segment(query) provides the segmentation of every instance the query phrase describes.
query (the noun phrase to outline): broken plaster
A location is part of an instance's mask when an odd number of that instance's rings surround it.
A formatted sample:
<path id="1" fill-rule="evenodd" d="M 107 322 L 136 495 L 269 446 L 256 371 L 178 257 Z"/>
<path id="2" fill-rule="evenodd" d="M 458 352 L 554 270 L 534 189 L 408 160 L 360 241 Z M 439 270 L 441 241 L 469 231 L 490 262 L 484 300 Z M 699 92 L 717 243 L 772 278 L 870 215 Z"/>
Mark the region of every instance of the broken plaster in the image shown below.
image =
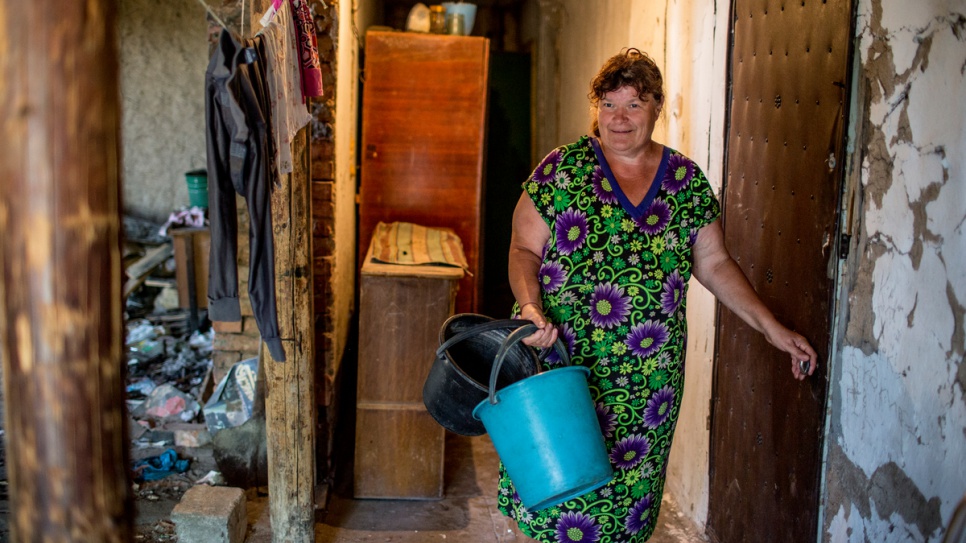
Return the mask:
<path id="1" fill-rule="evenodd" d="M 831 510 L 839 509 L 846 518 L 857 513 L 862 519 L 869 520 L 875 515 L 880 520 L 889 521 L 896 515 L 919 531 L 919 539 L 930 537 L 943 528 L 939 498 L 935 496 L 928 499 L 905 472 L 895 462 L 888 462 L 880 466 L 870 477 L 847 457 L 838 445 L 831 445 L 829 461 L 836 466 L 836 476 L 829 481 L 827 502 Z M 897 528 L 893 523 L 887 530 L 891 531 Z"/>
<path id="2" fill-rule="evenodd" d="M 961 459 L 966 458 L 966 283 L 966 147 L 962 138 L 966 115 L 960 105 L 966 98 L 966 21 L 964 0 L 929 6 L 897 0 L 857 0 L 859 17 L 857 55 L 855 127 L 860 179 L 853 230 L 858 234 L 842 285 L 849 301 L 843 313 L 845 330 L 832 390 L 823 541 L 922 541 L 942 536 L 943 527 L 963 494 L 966 476 Z"/>

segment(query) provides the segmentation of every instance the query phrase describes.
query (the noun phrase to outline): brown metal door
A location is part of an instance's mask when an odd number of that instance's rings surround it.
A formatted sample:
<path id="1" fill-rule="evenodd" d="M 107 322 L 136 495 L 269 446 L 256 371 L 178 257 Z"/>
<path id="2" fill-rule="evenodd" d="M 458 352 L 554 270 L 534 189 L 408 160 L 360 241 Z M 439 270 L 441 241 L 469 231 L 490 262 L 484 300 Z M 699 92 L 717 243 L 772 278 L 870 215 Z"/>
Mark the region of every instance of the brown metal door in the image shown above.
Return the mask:
<path id="1" fill-rule="evenodd" d="M 816 539 L 830 324 L 830 303 L 834 284 L 829 272 L 834 255 L 843 159 L 843 129 L 846 117 L 848 72 L 853 9 L 851 0 L 734 0 L 731 88 L 724 201 L 724 223 L 727 247 L 764 300 L 782 322 L 806 336 L 819 353 L 820 363 L 814 377 L 803 383 L 793 380 L 789 359 L 727 309 L 720 306 L 712 415 L 709 535 L 718 542 L 810 542 Z"/>

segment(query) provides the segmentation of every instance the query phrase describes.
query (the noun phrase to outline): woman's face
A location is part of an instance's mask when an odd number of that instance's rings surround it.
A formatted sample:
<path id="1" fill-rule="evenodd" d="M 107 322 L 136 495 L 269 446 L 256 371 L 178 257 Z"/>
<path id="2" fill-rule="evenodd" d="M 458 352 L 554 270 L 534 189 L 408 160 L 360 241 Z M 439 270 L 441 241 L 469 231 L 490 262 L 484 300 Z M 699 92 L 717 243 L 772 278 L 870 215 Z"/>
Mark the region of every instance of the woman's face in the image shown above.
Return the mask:
<path id="1" fill-rule="evenodd" d="M 644 98 L 639 97 L 637 90 L 630 86 L 625 86 L 613 91 L 606 93 L 599 102 L 597 109 L 597 117 L 601 139 L 605 147 L 610 151 L 628 155 L 635 155 L 644 152 L 649 144 L 662 103 L 649 94 L 645 94 Z"/>

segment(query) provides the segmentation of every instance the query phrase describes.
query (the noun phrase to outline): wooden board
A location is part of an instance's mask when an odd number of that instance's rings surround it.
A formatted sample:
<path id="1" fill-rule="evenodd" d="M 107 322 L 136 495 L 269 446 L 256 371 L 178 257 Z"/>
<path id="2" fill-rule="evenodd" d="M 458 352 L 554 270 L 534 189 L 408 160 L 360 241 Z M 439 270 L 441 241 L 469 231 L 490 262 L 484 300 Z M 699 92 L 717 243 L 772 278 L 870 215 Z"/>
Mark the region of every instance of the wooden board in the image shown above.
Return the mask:
<path id="1" fill-rule="evenodd" d="M 210 231 L 206 228 L 187 228 L 183 229 L 173 229 L 168 232 L 173 240 L 179 307 L 188 308 L 190 304 L 189 294 L 190 290 L 189 285 L 190 276 L 188 271 L 187 252 L 190 247 L 192 251 L 192 266 L 194 270 L 194 285 L 198 307 L 207 308 L 208 265 L 210 248 Z"/>
<path id="2" fill-rule="evenodd" d="M 420 404 L 359 404 L 357 411 L 357 425 L 361 432 L 357 437 L 354 473 L 354 493 L 356 498 L 411 499 L 438 499 L 443 497 L 444 438 L 445 431 Z"/>
<path id="3" fill-rule="evenodd" d="M 307 271 L 311 269 L 311 240 L 310 183 L 306 146 L 306 129 L 297 134 L 293 146 L 293 155 L 296 159 L 294 173 L 281 176 L 281 187 L 273 189 L 271 210 L 273 223 L 277 302 L 279 331 L 286 357 L 285 362 L 275 362 L 267 353 L 263 356 L 266 380 L 266 419 L 270 513 L 272 528 L 272 541 L 276 543 L 313 543 L 315 515 L 315 432 L 314 321 L 312 277 Z"/>
<path id="4" fill-rule="evenodd" d="M 374 31 L 367 33 L 367 41 L 362 123 L 362 159 L 359 201 L 359 261 L 363 258 L 377 222 L 407 221 L 424 226 L 452 228 L 461 239 L 471 273 L 462 279 L 457 306 L 459 312 L 475 311 L 480 294 L 482 232 L 481 227 L 483 185 L 482 179 L 488 72 L 489 41 L 484 38 Z"/>
<path id="5" fill-rule="evenodd" d="M 422 499 L 442 497 L 443 440 L 446 431 L 431 418 L 422 402 L 422 387 L 433 362 L 440 326 L 453 312 L 458 282 L 461 274 L 439 277 L 432 276 L 416 277 L 409 275 L 409 266 L 380 265 L 380 273 L 373 274 L 371 265 L 364 267 L 360 282 L 360 315 L 355 466 L 355 496 L 360 497 Z M 398 274 L 384 273 L 387 267 L 397 269 Z"/>

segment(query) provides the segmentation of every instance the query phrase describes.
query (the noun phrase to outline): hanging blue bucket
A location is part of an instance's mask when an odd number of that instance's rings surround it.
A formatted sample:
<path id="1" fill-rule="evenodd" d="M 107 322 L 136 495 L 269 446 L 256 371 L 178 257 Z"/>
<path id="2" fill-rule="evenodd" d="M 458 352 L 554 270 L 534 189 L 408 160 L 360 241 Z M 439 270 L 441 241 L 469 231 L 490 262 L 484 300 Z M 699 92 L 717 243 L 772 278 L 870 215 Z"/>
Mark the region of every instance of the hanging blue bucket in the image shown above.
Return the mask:
<path id="1" fill-rule="evenodd" d="M 559 339 L 555 347 L 565 366 L 528 377 L 497 391 L 495 381 L 507 350 L 517 342 L 533 333 L 536 327 L 530 324 L 515 331 L 509 335 L 498 353 L 491 374 L 488 398 L 477 405 L 472 415 L 482 421 L 523 504 L 532 512 L 559 504 L 603 486 L 613 479 L 613 473 L 587 382 L 589 369 L 570 365 L 567 349 Z"/>

